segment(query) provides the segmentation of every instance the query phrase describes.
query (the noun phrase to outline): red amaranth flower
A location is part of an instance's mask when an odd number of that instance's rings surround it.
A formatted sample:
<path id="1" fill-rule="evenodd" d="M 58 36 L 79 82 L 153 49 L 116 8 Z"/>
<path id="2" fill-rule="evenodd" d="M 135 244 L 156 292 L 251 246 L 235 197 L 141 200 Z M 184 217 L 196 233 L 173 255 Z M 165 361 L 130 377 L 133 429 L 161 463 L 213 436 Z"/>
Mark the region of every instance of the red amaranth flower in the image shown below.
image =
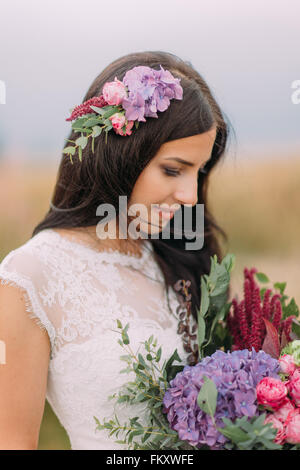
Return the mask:
<path id="1" fill-rule="evenodd" d="M 245 301 L 243 300 L 240 304 L 238 308 L 238 315 L 240 330 L 243 341 L 245 345 L 245 348 L 249 348 L 250 337 L 248 325 L 247 321 L 247 317 L 245 307 Z"/>
<path id="2" fill-rule="evenodd" d="M 292 326 L 292 320 L 298 318 L 294 315 L 292 315 L 288 317 L 283 321 L 281 323 L 281 333 L 283 333 L 284 332 L 287 342 L 291 342 L 292 340 L 291 335 L 290 337 Z"/>
<path id="3" fill-rule="evenodd" d="M 240 303 L 234 298 L 232 302 L 232 310 L 228 316 L 228 327 L 233 339 L 233 344 L 232 349 L 252 349 L 252 346 L 257 352 L 261 350 L 267 333 L 265 325 L 264 318 L 273 324 L 278 332 L 280 341 L 283 331 L 287 339 L 289 339 L 291 330 L 292 321 L 292 317 L 289 317 L 285 320 L 282 319 L 283 312 L 280 300 L 281 295 L 276 293 L 272 297 L 272 289 L 267 289 L 262 300 L 260 296 L 260 287 L 255 283 L 254 275 L 257 271 L 256 268 L 249 269 L 245 268 L 244 271 L 244 287 L 243 285 L 244 298 Z"/>
<path id="4" fill-rule="evenodd" d="M 271 289 L 267 289 L 264 294 L 263 305 L 263 315 L 268 321 L 270 317 L 271 316 L 270 305 L 270 296 L 272 292 L 272 290 Z"/>
<path id="5" fill-rule="evenodd" d="M 103 95 L 100 96 L 95 96 L 79 105 L 74 108 L 70 117 L 65 120 L 67 121 L 71 121 L 75 120 L 79 117 L 86 114 L 95 113 L 90 107 L 92 105 L 100 108 L 109 104 L 104 100 Z"/>

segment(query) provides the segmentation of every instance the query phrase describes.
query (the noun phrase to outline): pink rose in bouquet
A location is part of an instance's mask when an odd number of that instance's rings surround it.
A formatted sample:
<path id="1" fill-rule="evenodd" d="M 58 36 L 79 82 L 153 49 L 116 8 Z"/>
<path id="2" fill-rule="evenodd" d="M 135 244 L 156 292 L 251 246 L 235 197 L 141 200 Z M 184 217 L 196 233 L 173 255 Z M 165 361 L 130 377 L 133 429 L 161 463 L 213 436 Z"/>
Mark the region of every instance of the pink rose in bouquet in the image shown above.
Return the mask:
<path id="1" fill-rule="evenodd" d="M 287 384 L 289 394 L 295 405 L 298 407 L 300 406 L 300 370 L 298 369 L 297 369 L 290 378 Z"/>
<path id="2" fill-rule="evenodd" d="M 126 118 L 125 118 L 124 114 L 120 113 L 116 113 L 109 117 L 109 120 L 111 120 L 113 127 L 116 130 L 122 129 L 126 122 Z"/>
<path id="3" fill-rule="evenodd" d="M 278 419 L 275 415 L 276 414 L 269 414 L 266 418 L 264 422 L 265 424 L 270 423 L 271 423 L 274 428 L 277 429 L 277 433 L 274 442 L 278 444 L 283 444 L 285 440 L 285 430 L 284 425 L 281 420 Z"/>
<path id="4" fill-rule="evenodd" d="M 287 395 L 288 391 L 287 387 L 285 385 L 281 380 L 270 377 L 264 377 L 258 384 L 256 388 L 257 398 L 258 403 L 265 406 L 269 407 L 273 410 L 278 410 L 283 403 Z"/>
<path id="5" fill-rule="evenodd" d="M 102 93 L 105 100 L 109 105 L 118 105 L 122 103 L 123 99 L 127 97 L 127 93 L 125 85 L 115 77 L 114 81 L 110 82 L 106 82 L 104 86 L 103 87 Z"/>
<path id="6" fill-rule="evenodd" d="M 127 123 L 125 132 L 125 134 L 121 128 L 119 129 L 115 129 L 115 132 L 118 134 L 124 136 L 133 134 L 131 130 L 134 124 L 134 121 L 128 121 L 128 123 Z"/>
<path id="7" fill-rule="evenodd" d="M 291 444 L 296 444 L 300 443 L 300 409 L 294 409 L 294 410 L 290 412 L 287 419 L 285 424 L 286 424 L 285 432 L 286 436 L 286 442 L 290 443 Z"/>
<path id="8" fill-rule="evenodd" d="M 283 423 L 285 423 L 290 412 L 293 411 L 294 411 L 295 407 L 289 398 L 286 398 L 279 409 L 272 414 L 274 417 Z"/>
<path id="9" fill-rule="evenodd" d="M 279 358 L 279 362 L 281 370 L 284 374 L 291 375 L 293 374 L 296 369 L 296 367 L 293 356 L 288 354 L 284 354 Z"/>

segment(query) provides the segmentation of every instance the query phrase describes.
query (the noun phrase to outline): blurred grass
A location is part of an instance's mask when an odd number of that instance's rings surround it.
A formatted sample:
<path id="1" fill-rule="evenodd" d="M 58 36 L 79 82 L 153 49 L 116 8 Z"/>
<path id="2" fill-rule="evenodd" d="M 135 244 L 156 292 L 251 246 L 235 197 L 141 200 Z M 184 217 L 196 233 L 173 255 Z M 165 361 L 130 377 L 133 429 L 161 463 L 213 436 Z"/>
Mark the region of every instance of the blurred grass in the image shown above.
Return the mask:
<path id="1" fill-rule="evenodd" d="M 209 198 L 213 212 L 221 226 L 230 234 L 230 246 L 242 253 L 270 255 L 274 253 L 281 253 L 288 256 L 298 252 L 300 233 L 300 212 L 299 208 L 300 196 L 300 154 L 298 159 L 291 159 L 256 162 L 220 165 L 215 171 L 212 178 L 209 194 Z"/>
<path id="2" fill-rule="evenodd" d="M 243 288 L 243 270 L 245 266 L 249 268 L 256 267 L 258 271 L 265 272 L 272 283 L 266 287 L 271 287 L 274 282 L 287 282 L 285 293 L 294 298 L 300 306 L 300 188 L 300 154 L 299 157 L 261 161 L 257 160 L 245 162 L 232 163 L 224 161 L 213 172 L 208 193 L 208 203 L 219 225 L 224 229 L 228 236 L 228 244 L 222 243 L 223 249 L 236 255 L 236 265 L 231 277 L 231 284 L 232 292 L 241 296 Z"/>
<path id="3" fill-rule="evenodd" d="M 209 205 L 218 223 L 227 233 L 229 240 L 228 245 L 222 244 L 225 251 L 236 254 L 236 265 L 232 275 L 231 289 L 233 294 L 242 295 L 243 267 L 254 267 L 268 275 L 272 282 L 287 282 L 286 294 L 295 298 L 296 302 L 300 305 L 300 251 L 299 247 L 300 231 L 300 158 L 236 163 L 225 161 L 211 174 L 208 197 Z M 30 238 L 33 229 L 48 210 L 56 178 L 56 168 L 21 167 L 20 164 L 8 165 L 1 164 L 0 169 L 0 215 L 1 219 L 0 244 L 0 260 L 9 252 L 22 244 Z M 40 432 L 39 449 L 71 449 L 68 437 L 47 401 Z"/>
<path id="4" fill-rule="evenodd" d="M 68 435 L 56 416 L 47 400 L 46 399 L 44 413 L 41 425 L 39 437 L 38 450 L 70 450 L 71 446 Z"/>

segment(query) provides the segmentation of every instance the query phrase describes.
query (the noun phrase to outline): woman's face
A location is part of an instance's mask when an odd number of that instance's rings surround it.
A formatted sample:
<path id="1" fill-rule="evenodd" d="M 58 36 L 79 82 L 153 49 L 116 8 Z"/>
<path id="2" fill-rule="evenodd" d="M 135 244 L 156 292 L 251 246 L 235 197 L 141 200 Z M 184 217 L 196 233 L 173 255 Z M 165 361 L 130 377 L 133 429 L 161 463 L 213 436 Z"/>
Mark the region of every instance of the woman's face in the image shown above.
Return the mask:
<path id="1" fill-rule="evenodd" d="M 197 202 L 198 173 L 205 165 L 210 158 L 216 135 L 216 126 L 205 133 L 171 141 L 162 145 L 157 153 L 141 173 L 133 189 L 128 205 L 128 217 L 132 217 L 133 214 L 141 221 L 140 226 L 140 231 L 147 234 L 161 232 L 163 227 L 169 223 L 171 213 L 166 209 L 173 209 L 173 212 L 179 209 L 180 205 L 187 206 L 194 206 Z M 139 212 L 133 208 L 133 213 L 130 214 L 130 208 L 135 204 L 141 204 L 143 209 Z M 165 217 L 153 206 L 159 206 L 167 210 Z M 180 163 L 177 159 L 183 160 Z"/>

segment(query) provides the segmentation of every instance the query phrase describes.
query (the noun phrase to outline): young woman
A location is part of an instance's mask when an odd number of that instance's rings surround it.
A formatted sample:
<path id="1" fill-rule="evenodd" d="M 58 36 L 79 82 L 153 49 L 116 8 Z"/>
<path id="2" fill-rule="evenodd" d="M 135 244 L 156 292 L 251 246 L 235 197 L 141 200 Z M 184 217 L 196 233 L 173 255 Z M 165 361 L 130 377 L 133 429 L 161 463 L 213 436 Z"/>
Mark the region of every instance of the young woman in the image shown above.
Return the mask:
<path id="1" fill-rule="evenodd" d="M 128 71 L 141 66 L 167 70 L 182 87 L 182 99 L 171 99 L 165 110 L 147 119 L 126 135 L 111 131 L 105 137 L 103 132 L 93 142 L 89 141 L 83 150 L 81 159 L 63 154 L 49 211 L 35 228 L 30 239 L 5 257 L 0 266 L 0 336 L 6 345 L 7 361 L 1 366 L 0 415 L 0 449 L 37 449 L 39 433 L 46 397 L 69 436 L 72 449 L 122 449 L 105 431 L 97 432 L 94 416 L 101 420 L 114 414 L 113 406 L 108 398 L 128 377 L 118 373 L 125 366 L 119 359 L 123 352 L 117 341 L 116 320 L 130 324 L 131 346 L 137 351 L 141 342 L 153 334 L 163 346 L 163 359 L 177 348 L 179 355 L 189 360 L 191 348 L 184 343 L 179 324 L 180 299 L 174 285 L 180 280 L 189 280 L 193 315 L 189 332 L 193 334 L 201 298 L 200 276 L 210 271 L 210 257 L 215 254 L 222 259 L 216 235 L 218 230 L 226 237 L 210 213 L 206 202 L 209 174 L 225 153 L 229 127 L 207 84 L 192 65 L 172 54 L 159 51 L 149 51 L 129 54 L 113 62 L 94 80 L 83 101 L 100 96 L 104 85 L 117 78 L 120 82 Z M 166 238 L 161 235 L 167 225 L 175 234 L 174 211 L 189 208 L 194 228 L 197 204 L 204 204 L 204 243 L 201 249 L 186 249 L 187 236 Z M 132 220 L 130 208 L 140 203 L 145 209 L 139 228 L 144 237 L 120 237 L 120 196 L 127 197 L 127 228 Z M 97 229 L 100 219 L 97 207 L 115 207 L 116 237 L 100 238 Z M 73 129 L 68 139 L 74 142 L 78 135 Z M 162 216 L 153 206 L 167 209 Z M 159 217 L 153 220 L 149 215 L 155 210 Z M 129 413 L 125 406 L 122 411 L 125 420 Z"/>

